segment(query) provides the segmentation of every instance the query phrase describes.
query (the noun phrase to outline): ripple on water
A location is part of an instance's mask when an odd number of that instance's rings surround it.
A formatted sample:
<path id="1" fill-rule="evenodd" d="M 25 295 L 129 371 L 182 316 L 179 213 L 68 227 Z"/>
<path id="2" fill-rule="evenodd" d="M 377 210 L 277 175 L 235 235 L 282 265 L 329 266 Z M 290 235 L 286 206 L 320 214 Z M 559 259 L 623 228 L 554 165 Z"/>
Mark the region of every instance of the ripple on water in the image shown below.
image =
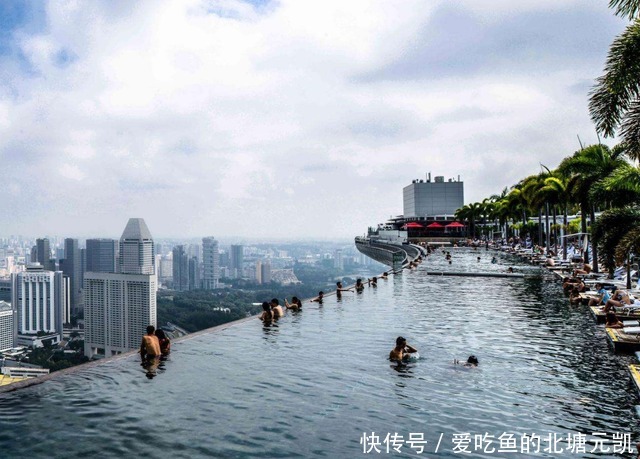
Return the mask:
<path id="1" fill-rule="evenodd" d="M 490 264 L 491 253 L 455 250 L 453 270 L 501 272 L 509 265 L 531 276 L 523 279 L 434 277 L 424 275 L 424 271 L 450 269 L 443 256 L 432 256 L 416 270 L 393 277 L 360 295 L 345 293 L 340 304 L 330 297 L 322 307 L 307 307 L 303 314 L 285 317 L 276 327 L 264 328 L 257 320 L 176 343 L 173 354 L 153 379 L 148 379 L 135 356 L 85 369 L 18 392 L 0 395 L 0 445 L 7 456 L 47 457 L 62 447 L 69 457 L 129 457 L 142 455 L 180 457 L 353 457 L 361 454 L 360 438 L 364 432 L 399 433 L 421 432 L 433 443 L 445 432 L 441 457 L 451 456 L 453 433 L 511 433 L 632 432 L 639 428 L 634 406 L 638 402 L 625 368 L 634 357 L 614 355 L 607 346 L 603 329 L 592 322 L 585 308 L 570 308 L 558 284 L 536 267 L 518 265 L 515 259 L 498 254 L 498 263 Z M 403 335 L 420 350 L 419 361 L 399 368 L 386 359 L 397 335 Z M 453 364 L 454 359 L 464 360 L 471 353 L 480 358 L 480 368 L 468 369 Z M 473 453 L 466 457 L 487 457 Z"/>

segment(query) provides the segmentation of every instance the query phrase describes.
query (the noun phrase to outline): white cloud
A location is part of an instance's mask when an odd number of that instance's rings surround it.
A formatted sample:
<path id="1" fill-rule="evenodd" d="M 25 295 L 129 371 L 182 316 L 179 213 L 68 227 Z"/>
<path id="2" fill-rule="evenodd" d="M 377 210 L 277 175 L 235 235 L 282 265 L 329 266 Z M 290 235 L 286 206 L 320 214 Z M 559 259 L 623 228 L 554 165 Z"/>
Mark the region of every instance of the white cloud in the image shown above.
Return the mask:
<path id="1" fill-rule="evenodd" d="M 542 73 L 529 73 L 515 62 L 501 61 L 498 68 L 457 69 L 468 56 L 454 55 L 430 63 L 423 76 L 415 77 L 397 62 L 429 45 L 431 21 L 448 2 L 398 2 L 281 0 L 257 9 L 241 0 L 154 2 L 50 2 L 47 8 L 46 29 L 37 35 L 18 30 L 14 36 L 26 62 L 10 59 L 0 75 L 0 132 L 4 140 L 0 155 L 14 188 L 33 190 L 0 204 L 3 214 L 19 216 L 8 231 L 19 233 L 78 235 L 117 235 L 130 215 L 146 217 L 154 235 L 234 235 L 347 236 L 362 233 L 367 225 L 402 212 L 401 188 L 425 172 L 465 178 L 467 199 L 481 199 L 531 173 L 540 161 L 553 166 L 556 156 L 570 153 L 576 132 L 593 132 L 586 111 L 586 95 L 572 92 L 572 86 L 591 80 L 599 73 L 574 55 L 571 68 L 544 59 L 546 49 L 540 49 Z M 542 13 L 553 15 L 558 6 L 548 1 L 514 3 L 494 0 L 491 8 L 480 8 L 475 1 L 460 2 L 457 8 L 474 16 L 481 23 L 498 23 L 519 14 Z M 285 225 L 235 225 L 238 219 L 291 222 Z M 610 21 L 610 11 L 590 5 L 602 22 Z M 561 7 L 564 13 L 583 8 L 583 2 L 571 1 Z M 32 213 L 25 211 L 25 202 L 46 195 Z M 391 77 L 376 77 L 388 67 L 397 72 Z M 73 206 L 73 219 L 59 209 Z M 576 30 L 576 36 L 593 34 L 592 30 Z M 489 44 L 505 38 L 484 36 Z M 456 67 L 455 76 L 441 76 Z"/>

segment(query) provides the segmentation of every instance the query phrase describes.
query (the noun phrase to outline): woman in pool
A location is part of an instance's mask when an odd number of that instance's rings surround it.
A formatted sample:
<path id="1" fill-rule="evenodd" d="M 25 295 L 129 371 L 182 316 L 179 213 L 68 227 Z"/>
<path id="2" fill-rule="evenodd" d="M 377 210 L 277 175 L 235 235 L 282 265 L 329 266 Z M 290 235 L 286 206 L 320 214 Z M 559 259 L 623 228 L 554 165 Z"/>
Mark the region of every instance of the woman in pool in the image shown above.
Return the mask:
<path id="1" fill-rule="evenodd" d="M 266 301 L 262 303 L 263 312 L 260 318 L 265 324 L 270 323 L 273 321 L 273 314 L 270 303 Z"/>
<path id="2" fill-rule="evenodd" d="M 355 291 L 358 293 L 359 293 L 363 292 L 364 288 L 364 284 L 363 284 L 361 279 L 359 277 L 356 281 L 355 287 Z"/>
<path id="3" fill-rule="evenodd" d="M 155 336 L 158 338 L 160 347 L 161 355 L 163 356 L 167 356 L 170 352 L 171 344 L 165 333 L 162 329 L 157 329 L 155 332 Z"/>
<path id="4" fill-rule="evenodd" d="M 608 328 L 620 329 L 624 328 L 624 324 L 620 321 L 618 319 L 614 312 L 607 312 L 606 317 L 606 322 L 605 326 Z"/>
<path id="5" fill-rule="evenodd" d="M 296 311 L 297 311 L 302 309 L 302 304 L 300 300 L 295 296 L 292 297 L 292 301 L 290 304 L 285 297 L 285 305 L 286 309 L 290 309 Z"/>
<path id="6" fill-rule="evenodd" d="M 404 337 L 401 336 L 396 339 L 396 345 L 390 353 L 389 358 L 391 360 L 400 362 L 409 360 L 411 354 L 418 353 L 417 349 L 409 345 Z"/>

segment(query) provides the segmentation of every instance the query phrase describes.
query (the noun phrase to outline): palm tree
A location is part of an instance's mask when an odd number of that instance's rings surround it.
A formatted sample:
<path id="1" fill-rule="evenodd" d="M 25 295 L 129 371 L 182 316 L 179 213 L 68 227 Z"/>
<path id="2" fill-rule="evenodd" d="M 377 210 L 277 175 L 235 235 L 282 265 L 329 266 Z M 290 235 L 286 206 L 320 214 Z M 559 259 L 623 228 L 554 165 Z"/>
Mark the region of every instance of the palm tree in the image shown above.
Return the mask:
<path id="1" fill-rule="evenodd" d="M 603 254 L 603 258 L 607 266 L 610 276 L 612 276 L 616 265 L 616 261 L 621 264 L 622 262 L 626 261 L 631 251 L 638 253 L 637 249 L 640 244 L 640 235 L 637 230 L 640 225 L 640 208 L 636 207 L 625 207 L 608 210 L 604 212 L 593 226 L 593 234 L 594 248 L 597 244 Z"/>
<path id="2" fill-rule="evenodd" d="M 475 225 L 476 221 L 481 214 L 482 209 L 482 205 L 476 202 L 468 204 L 456 210 L 454 216 L 456 220 L 465 221 L 469 222 L 470 228 L 471 237 L 475 239 Z"/>
<path id="3" fill-rule="evenodd" d="M 608 137 L 613 137 L 617 131 L 628 150 L 628 154 L 635 159 L 640 159 L 640 20 L 638 16 L 640 12 L 640 2 L 636 0 L 610 0 L 610 6 L 616 9 L 616 14 L 629 17 L 633 21 L 622 34 L 613 41 L 606 61 L 604 75 L 598 78 L 597 82 L 590 95 L 589 109 L 597 130 Z"/>
<path id="4" fill-rule="evenodd" d="M 557 171 L 552 171 L 550 175 L 544 179 L 543 185 L 540 190 L 540 192 L 545 198 L 546 202 L 552 206 L 553 212 L 554 240 L 557 246 L 558 240 L 556 221 L 556 208 L 561 207 L 564 217 L 563 224 L 566 229 L 567 223 L 567 219 L 569 199 L 569 195 L 567 187 L 567 180 L 562 177 Z M 566 259 L 567 255 L 567 251 L 566 244 L 563 244 L 563 259 Z"/>
<path id="5" fill-rule="evenodd" d="M 610 0 L 609 7 L 616 9 L 615 14 L 621 16 L 626 16 L 630 19 L 632 19 L 640 14 L 640 0 Z"/>
<path id="6" fill-rule="evenodd" d="M 582 219 L 582 232 L 587 233 L 586 218 L 590 215 L 591 223 L 595 222 L 595 206 L 601 202 L 597 200 L 597 194 L 592 191 L 599 188 L 599 182 L 605 179 L 626 162 L 619 148 L 612 151 L 605 145 L 598 144 L 586 147 L 578 151 L 572 156 L 564 159 L 558 168 L 558 172 L 568 178 L 567 187 L 573 200 L 580 204 Z M 593 243 L 593 271 L 598 272 L 597 246 Z M 585 255 L 585 262 L 589 261 L 588 251 Z"/>

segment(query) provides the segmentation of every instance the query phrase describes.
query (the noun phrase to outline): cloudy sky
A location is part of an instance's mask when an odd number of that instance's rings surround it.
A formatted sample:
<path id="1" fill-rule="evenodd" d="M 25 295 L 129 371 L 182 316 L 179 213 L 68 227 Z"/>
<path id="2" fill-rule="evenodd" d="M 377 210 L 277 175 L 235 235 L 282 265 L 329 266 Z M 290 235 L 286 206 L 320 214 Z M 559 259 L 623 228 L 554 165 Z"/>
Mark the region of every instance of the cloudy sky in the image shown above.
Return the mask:
<path id="1" fill-rule="evenodd" d="M 131 2 L 101 1 L 0 2 L 0 161 L 2 184 L 0 235 L 119 236 L 129 217 L 144 217 L 155 237 L 189 236 L 290 237 L 344 238 L 362 234 L 368 226 L 402 213 L 402 188 L 428 172 L 465 181 L 465 202 L 480 200 L 540 170 L 540 163 L 553 167 L 578 148 L 577 134 L 586 144 L 598 141 L 587 111 L 587 93 L 601 71 L 610 42 L 627 25 L 607 8 L 607 0 L 425 0 L 421 1 L 193 0 Z"/>

